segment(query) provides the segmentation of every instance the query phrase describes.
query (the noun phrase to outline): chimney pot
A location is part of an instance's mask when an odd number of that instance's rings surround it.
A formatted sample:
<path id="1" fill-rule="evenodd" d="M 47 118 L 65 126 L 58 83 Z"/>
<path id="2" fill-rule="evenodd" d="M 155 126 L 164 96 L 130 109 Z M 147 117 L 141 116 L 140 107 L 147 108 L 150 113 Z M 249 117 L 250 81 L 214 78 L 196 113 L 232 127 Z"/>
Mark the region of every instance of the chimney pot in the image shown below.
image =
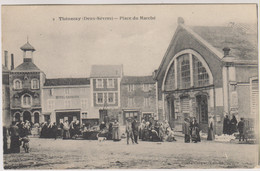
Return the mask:
<path id="1" fill-rule="evenodd" d="M 8 51 L 4 51 L 5 61 L 5 67 L 9 68 L 8 67 Z"/>
<path id="2" fill-rule="evenodd" d="M 228 56 L 230 51 L 230 48 L 229 47 L 225 47 L 224 49 L 223 47 L 224 55 L 224 56 Z"/>

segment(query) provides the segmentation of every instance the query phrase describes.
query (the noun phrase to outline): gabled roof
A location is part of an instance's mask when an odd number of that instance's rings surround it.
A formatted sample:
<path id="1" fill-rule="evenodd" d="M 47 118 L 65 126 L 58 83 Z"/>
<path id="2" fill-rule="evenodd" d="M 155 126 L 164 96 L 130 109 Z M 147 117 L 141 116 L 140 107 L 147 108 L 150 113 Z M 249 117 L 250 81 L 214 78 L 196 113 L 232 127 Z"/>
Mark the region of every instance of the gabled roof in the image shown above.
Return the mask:
<path id="1" fill-rule="evenodd" d="M 44 86 L 61 86 L 76 85 L 90 85 L 90 79 L 88 78 L 56 78 L 54 79 L 46 79 L 45 82 Z"/>
<path id="2" fill-rule="evenodd" d="M 152 76 L 124 76 L 122 79 L 121 84 L 153 84 L 155 83 L 155 79 L 154 81 Z"/>
<path id="3" fill-rule="evenodd" d="M 91 70 L 90 77 L 93 78 L 98 78 L 115 77 L 122 77 L 123 73 L 123 66 L 121 65 L 92 65 Z"/>
<path id="4" fill-rule="evenodd" d="M 33 62 L 29 61 L 28 62 L 24 62 L 18 66 L 13 70 L 11 71 L 40 71 L 40 70 Z"/>
<path id="5" fill-rule="evenodd" d="M 238 24 L 231 24 L 233 25 L 225 26 L 215 26 L 211 27 L 205 26 L 195 26 L 191 27 L 192 30 L 214 47 L 220 52 L 223 52 L 223 48 L 228 47 L 231 49 L 230 54 L 231 56 L 235 56 L 236 57 L 240 60 L 257 60 L 258 58 L 257 37 L 257 27 L 252 25 Z"/>
<path id="6" fill-rule="evenodd" d="M 23 45 L 20 49 L 24 51 L 35 51 L 35 49 L 28 41 L 27 43 Z"/>
<path id="7" fill-rule="evenodd" d="M 223 48 L 227 47 L 231 49 L 229 55 L 236 57 L 236 60 L 241 62 L 242 60 L 247 61 L 252 60 L 254 64 L 257 59 L 258 61 L 257 30 L 257 25 L 237 24 L 232 23 L 226 26 L 193 26 L 189 27 L 185 25 L 183 20 L 183 22 L 178 22 L 178 26 L 171 41 L 159 67 L 154 78 L 158 79 L 158 75 L 162 74 L 162 68 L 164 68 L 166 59 L 169 57 L 168 54 L 174 43 L 177 36 L 178 32 L 182 29 L 186 30 L 188 34 L 190 34 L 196 39 L 204 45 L 212 52 L 217 56 L 220 61 L 224 56 Z"/>

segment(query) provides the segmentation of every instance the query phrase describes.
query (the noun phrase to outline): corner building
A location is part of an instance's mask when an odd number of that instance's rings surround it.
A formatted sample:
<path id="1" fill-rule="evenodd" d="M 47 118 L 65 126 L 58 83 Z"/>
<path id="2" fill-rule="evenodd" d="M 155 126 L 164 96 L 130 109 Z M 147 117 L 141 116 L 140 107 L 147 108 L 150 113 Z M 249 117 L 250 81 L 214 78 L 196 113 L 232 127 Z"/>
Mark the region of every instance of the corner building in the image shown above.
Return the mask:
<path id="1" fill-rule="evenodd" d="M 24 121 L 26 120 L 30 121 L 34 123 L 40 123 L 40 115 L 42 111 L 41 102 L 42 101 L 41 96 L 42 98 L 41 90 L 43 86 L 45 79 L 45 75 L 33 62 L 33 53 L 35 50 L 33 46 L 32 47 L 28 41 L 26 44 L 21 47 L 21 49 L 23 52 L 23 63 L 18 66 L 10 71 L 9 79 L 10 95 L 10 108 L 12 120 L 20 121 L 20 120 Z"/>
<path id="2" fill-rule="evenodd" d="M 200 125 L 203 132 L 207 131 L 209 116 L 211 115 L 215 116 L 215 128 L 217 134 L 222 134 L 223 119 L 225 114 L 231 115 L 232 114 L 236 115 L 238 120 L 242 117 L 247 118 L 252 120 L 256 119 L 258 111 L 258 71 L 257 36 L 256 27 L 247 27 L 243 25 L 234 25 L 210 27 L 198 26 L 189 27 L 185 25 L 183 18 L 178 18 L 178 26 L 174 35 L 159 67 L 155 72 L 155 78 L 157 82 L 158 90 L 158 110 L 160 118 L 168 120 L 172 126 L 177 130 L 181 130 L 181 125 L 185 117 L 195 117 Z"/>

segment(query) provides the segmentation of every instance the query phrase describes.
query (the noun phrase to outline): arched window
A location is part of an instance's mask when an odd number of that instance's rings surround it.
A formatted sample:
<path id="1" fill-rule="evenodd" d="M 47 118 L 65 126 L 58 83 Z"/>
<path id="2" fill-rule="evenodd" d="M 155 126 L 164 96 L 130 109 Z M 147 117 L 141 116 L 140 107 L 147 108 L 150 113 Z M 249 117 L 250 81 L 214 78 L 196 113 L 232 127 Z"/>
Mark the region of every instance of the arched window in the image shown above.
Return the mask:
<path id="1" fill-rule="evenodd" d="M 39 80 L 37 79 L 32 79 L 31 82 L 31 89 L 39 89 Z"/>
<path id="2" fill-rule="evenodd" d="M 178 58 L 180 66 L 180 71 L 179 71 L 181 78 L 179 80 L 182 82 L 179 84 L 181 88 L 190 88 L 191 84 L 190 71 L 190 65 L 189 56 L 190 55 L 187 54 L 183 55 Z"/>
<path id="3" fill-rule="evenodd" d="M 197 87 L 205 86 L 209 85 L 209 76 L 206 70 L 201 61 L 199 61 L 193 54 L 193 72 L 194 86 Z"/>
<path id="4" fill-rule="evenodd" d="M 22 96 L 22 106 L 25 107 L 30 107 L 32 104 L 32 97 L 30 95 L 26 94 Z"/>
<path id="5" fill-rule="evenodd" d="M 13 83 L 14 85 L 14 89 L 18 89 L 16 90 L 21 89 L 22 89 L 22 81 L 18 79 L 15 79 Z"/>

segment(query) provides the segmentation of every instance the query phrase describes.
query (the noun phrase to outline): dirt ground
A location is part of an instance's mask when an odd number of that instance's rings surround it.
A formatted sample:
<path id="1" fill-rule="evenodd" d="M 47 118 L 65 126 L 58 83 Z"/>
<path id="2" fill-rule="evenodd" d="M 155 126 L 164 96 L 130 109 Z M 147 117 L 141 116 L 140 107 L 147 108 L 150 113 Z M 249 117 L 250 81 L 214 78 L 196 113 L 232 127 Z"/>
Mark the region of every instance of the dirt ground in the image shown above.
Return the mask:
<path id="1" fill-rule="evenodd" d="M 257 145 L 229 143 L 223 143 L 204 141 L 197 143 L 184 143 L 183 138 L 179 137 L 176 142 L 146 142 L 140 141 L 139 144 L 134 144 L 126 145 L 126 140 L 124 139 L 119 142 L 107 141 L 102 142 L 91 140 L 77 140 L 47 139 L 31 138 L 30 145 L 31 149 L 30 153 L 25 153 L 22 148 L 20 154 L 6 154 L 3 156 L 5 169 L 130 169 L 158 169 L 203 168 L 251 168 L 255 166 L 257 147 Z"/>

